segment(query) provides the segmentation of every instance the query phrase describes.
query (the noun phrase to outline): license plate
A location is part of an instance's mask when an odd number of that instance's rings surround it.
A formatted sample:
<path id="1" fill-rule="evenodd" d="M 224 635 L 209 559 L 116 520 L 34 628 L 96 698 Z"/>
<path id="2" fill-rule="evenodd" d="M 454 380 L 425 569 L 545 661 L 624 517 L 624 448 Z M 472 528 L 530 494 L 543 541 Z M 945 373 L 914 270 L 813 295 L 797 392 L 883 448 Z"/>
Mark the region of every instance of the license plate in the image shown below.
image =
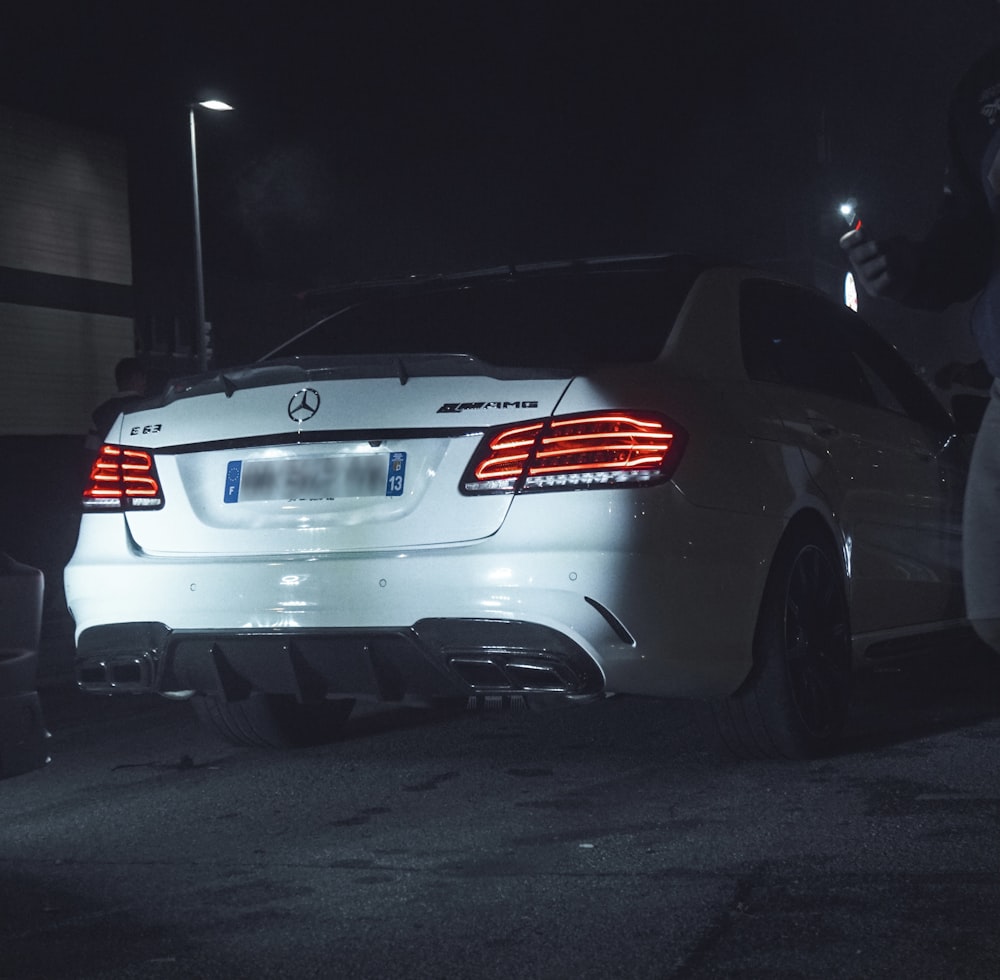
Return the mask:
<path id="1" fill-rule="evenodd" d="M 224 502 L 229 503 L 275 500 L 329 500 L 344 498 L 401 496 L 404 491 L 406 452 L 364 453 L 320 457 L 232 460 L 227 465 Z"/>

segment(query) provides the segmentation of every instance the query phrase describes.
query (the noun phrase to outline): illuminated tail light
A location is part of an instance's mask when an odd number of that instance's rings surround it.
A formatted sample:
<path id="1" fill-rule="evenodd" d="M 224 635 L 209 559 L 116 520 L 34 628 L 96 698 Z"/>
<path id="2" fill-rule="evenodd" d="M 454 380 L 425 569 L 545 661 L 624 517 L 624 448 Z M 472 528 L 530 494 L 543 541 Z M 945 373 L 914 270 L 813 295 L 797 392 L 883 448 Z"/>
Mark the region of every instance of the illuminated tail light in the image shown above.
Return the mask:
<path id="1" fill-rule="evenodd" d="M 470 494 L 628 486 L 661 482 L 669 478 L 679 461 L 686 433 L 664 416 L 653 413 L 608 411 L 586 415 L 540 420 L 488 433 L 465 473 L 461 487 L 463 493 Z"/>
<path id="2" fill-rule="evenodd" d="M 117 511 L 143 509 L 156 509 L 163 506 L 164 501 L 153 457 L 149 452 L 141 449 L 111 445 L 103 445 L 92 466 L 88 482 L 83 494 L 83 506 L 85 510 Z"/>

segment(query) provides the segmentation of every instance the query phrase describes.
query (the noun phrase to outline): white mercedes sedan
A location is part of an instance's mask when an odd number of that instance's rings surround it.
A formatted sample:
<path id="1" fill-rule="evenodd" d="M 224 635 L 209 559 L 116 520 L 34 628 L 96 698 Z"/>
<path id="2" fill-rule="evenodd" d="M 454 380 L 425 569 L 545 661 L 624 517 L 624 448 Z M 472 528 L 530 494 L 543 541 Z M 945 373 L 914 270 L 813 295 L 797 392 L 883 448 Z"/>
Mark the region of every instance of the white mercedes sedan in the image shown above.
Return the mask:
<path id="1" fill-rule="evenodd" d="M 951 417 L 894 350 L 855 314 L 817 293 L 750 269 L 673 255 L 518 266 L 333 289 L 312 296 L 315 323 L 257 362 L 173 382 L 163 396 L 131 409 L 108 431 L 84 493 L 78 544 L 65 573 L 66 596 L 76 624 L 78 684 L 102 695 L 150 692 L 192 700 L 204 723 L 236 744 L 289 746 L 331 738 L 359 699 L 401 703 L 592 700 L 614 695 L 707 700 L 722 738 L 738 755 L 795 758 L 831 751 L 846 724 L 853 671 L 965 626 L 960 571 L 960 517 L 968 450 Z"/>

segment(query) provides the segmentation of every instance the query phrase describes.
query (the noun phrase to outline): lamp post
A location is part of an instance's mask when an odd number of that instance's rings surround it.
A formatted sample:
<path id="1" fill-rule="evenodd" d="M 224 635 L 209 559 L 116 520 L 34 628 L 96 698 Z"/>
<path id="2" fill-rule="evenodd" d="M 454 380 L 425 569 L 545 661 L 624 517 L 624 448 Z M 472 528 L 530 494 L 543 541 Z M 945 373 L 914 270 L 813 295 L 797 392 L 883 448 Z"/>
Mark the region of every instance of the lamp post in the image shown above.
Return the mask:
<path id="1" fill-rule="evenodd" d="M 234 108 L 225 102 L 217 100 L 207 100 L 189 104 L 189 119 L 193 200 L 194 249 L 195 267 L 195 317 L 197 364 L 199 372 L 207 370 L 208 364 L 208 350 L 206 332 L 204 286 L 198 175 L 195 120 L 195 108 L 200 107 L 215 111 L 230 111 Z"/>

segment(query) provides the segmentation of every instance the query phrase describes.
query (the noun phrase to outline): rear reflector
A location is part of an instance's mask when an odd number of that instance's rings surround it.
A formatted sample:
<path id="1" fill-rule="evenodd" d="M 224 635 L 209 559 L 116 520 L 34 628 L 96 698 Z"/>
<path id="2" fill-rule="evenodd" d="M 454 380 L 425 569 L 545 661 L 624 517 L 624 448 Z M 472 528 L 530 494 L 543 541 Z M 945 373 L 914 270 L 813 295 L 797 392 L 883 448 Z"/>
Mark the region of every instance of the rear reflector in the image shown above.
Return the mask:
<path id="1" fill-rule="evenodd" d="M 152 455 L 147 450 L 106 444 L 102 446 L 92 466 L 88 483 L 83 493 L 83 506 L 85 510 L 117 511 L 143 509 L 156 509 L 163 506 L 164 500 Z"/>
<path id="2" fill-rule="evenodd" d="M 645 412 L 607 411 L 593 414 L 541 420 L 491 432 L 486 435 L 462 479 L 461 492 L 471 494 L 608 487 L 656 483 L 668 479 L 678 463 L 685 438 L 683 431 L 664 416 Z"/>

